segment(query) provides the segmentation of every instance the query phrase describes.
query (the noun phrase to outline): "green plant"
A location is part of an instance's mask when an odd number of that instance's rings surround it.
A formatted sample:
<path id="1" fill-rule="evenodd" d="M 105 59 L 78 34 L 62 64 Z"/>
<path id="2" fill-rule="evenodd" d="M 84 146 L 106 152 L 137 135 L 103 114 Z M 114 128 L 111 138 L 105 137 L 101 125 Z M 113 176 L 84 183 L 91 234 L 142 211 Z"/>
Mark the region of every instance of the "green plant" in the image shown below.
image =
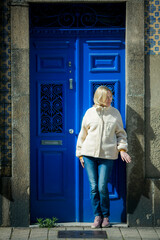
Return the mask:
<path id="1" fill-rule="evenodd" d="M 39 227 L 43 228 L 47 227 L 45 228 L 51 228 L 56 226 L 56 221 L 59 220 L 55 217 L 51 217 L 53 218 L 44 218 L 46 219 L 41 218 L 37 218 L 37 222 L 39 226 Z"/>

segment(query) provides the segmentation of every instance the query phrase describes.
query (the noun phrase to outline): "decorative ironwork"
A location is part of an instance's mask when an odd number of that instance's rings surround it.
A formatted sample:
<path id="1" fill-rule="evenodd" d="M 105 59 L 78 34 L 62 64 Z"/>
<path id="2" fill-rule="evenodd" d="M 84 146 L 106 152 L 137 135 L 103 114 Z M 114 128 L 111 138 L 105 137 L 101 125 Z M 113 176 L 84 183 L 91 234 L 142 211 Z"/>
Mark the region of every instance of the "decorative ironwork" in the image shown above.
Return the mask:
<path id="1" fill-rule="evenodd" d="M 63 85 L 61 84 L 41 84 L 41 96 L 40 105 L 41 125 L 41 133 L 62 133 L 63 129 Z"/>
<path id="2" fill-rule="evenodd" d="M 56 4 L 32 4 L 31 7 L 30 13 L 31 27 L 42 27 L 65 28 L 83 28 L 116 27 L 125 27 L 125 3 L 119 3 L 113 4 L 109 3 L 103 4 L 89 4 L 91 3 L 79 4 L 62 3 Z"/>
<path id="3" fill-rule="evenodd" d="M 95 37 L 95 30 L 97 35 L 97 36 L 102 37 L 105 35 L 112 37 L 112 38 L 118 34 L 120 35 L 118 36 L 125 36 L 125 33 L 124 28 L 109 28 L 103 29 L 101 28 L 97 29 L 91 28 L 93 29 L 87 29 L 87 32 L 85 28 L 83 29 L 64 29 L 46 28 L 33 28 L 31 29 L 30 30 L 30 35 L 34 37 L 34 36 L 45 37 L 45 36 L 50 37 L 55 37 L 55 35 L 58 39 L 58 37 L 63 38 L 70 35 L 73 37 L 75 36 L 75 37 L 79 36 L 79 37 L 83 36 L 91 37 Z"/>

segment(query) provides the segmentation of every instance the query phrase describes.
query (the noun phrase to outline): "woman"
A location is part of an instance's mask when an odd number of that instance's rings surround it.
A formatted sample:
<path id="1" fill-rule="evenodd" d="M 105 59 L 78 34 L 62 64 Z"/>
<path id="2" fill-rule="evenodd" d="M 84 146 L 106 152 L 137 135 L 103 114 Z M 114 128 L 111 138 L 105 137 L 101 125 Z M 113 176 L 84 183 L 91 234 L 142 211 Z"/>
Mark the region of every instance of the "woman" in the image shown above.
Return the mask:
<path id="1" fill-rule="evenodd" d="M 77 144 L 76 151 L 76 155 L 79 159 L 83 168 L 85 168 L 87 172 L 91 189 L 91 200 L 95 218 L 94 222 L 91 227 L 93 228 L 106 227 L 110 226 L 109 218 L 110 214 L 110 209 L 108 187 L 108 182 L 112 169 L 114 161 L 118 158 L 119 151 L 122 159 L 122 160 L 128 163 L 131 162 L 131 158 L 127 153 L 127 136 L 125 130 L 123 129 L 123 125 L 121 116 L 118 110 L 111 106 L 112 98 L 112 93 L 110 89 L 105 86 L 99 86 L 94 95 L 94 103 L 93 107 L 89 108 L 86 112 L 83 118 L 81 130 L 79 134 Z"/>

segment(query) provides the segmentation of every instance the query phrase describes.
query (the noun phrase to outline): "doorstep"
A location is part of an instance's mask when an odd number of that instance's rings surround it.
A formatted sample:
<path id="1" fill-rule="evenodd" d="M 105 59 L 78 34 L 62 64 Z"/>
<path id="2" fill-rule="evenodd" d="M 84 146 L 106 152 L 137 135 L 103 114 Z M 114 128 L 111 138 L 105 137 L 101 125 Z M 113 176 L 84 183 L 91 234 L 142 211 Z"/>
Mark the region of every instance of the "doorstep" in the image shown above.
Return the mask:
<path id="1" fill-rule="evenodd" d="M 92 223 L 88 222 L 66 222 L 64 223 L 57 223 L 57 226 L 62 227 L 90 227 Z M 128 226 L 128 224 L 124 223 L 111 223 L 111 226 L 114 227 L 123 228 L 127 228 Z M 28 227 L 34 228 L 39 227 L 38 224 L 34 224 L 36 225 L 31 225 Z"/>

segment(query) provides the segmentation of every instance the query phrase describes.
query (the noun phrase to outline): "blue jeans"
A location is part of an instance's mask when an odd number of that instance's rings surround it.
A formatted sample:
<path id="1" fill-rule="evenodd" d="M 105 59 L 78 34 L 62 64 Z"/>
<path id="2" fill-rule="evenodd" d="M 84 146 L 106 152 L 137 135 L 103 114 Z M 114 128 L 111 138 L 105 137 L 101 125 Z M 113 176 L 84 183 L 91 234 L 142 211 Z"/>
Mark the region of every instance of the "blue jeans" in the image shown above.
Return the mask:
<path id="1" fill-rule="evenodd" d="M 109 217 L 110 213 L 110 205 L 108 187 L 108 181 L 112 171 L 114 160 L 112 160 L 97 158 L 85 156 L 83 156 L 84 164 L 86 170 L 88 175 L 90 185 L 91 193 L 91 201 L 93 209 L 94 215 L 96 216 Z"/>

